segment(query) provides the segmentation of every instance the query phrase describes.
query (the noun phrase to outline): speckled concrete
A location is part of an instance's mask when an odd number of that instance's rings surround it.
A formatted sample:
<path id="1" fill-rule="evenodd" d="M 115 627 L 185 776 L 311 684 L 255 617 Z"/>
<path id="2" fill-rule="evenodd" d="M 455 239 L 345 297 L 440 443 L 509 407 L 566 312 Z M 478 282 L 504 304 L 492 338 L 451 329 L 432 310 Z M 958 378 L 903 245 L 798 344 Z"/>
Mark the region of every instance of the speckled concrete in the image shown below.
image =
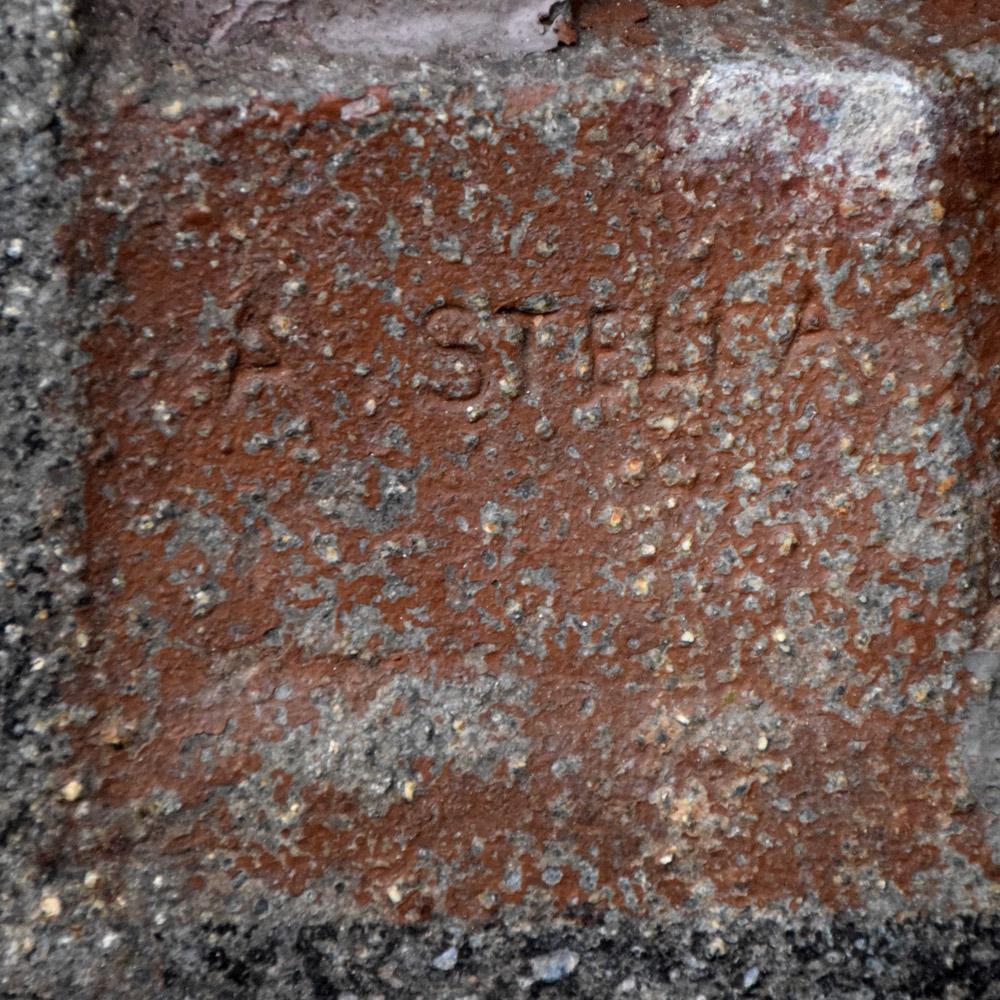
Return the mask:
<path id="1" fill-rule="evenodd" d="M 9 996 L 560 996 L 990 996 L 996 976 L 997 780 L 995 577 L 997 22 L 978 7 L 947 16 L 937 7 L 727 3 L 674 7 L 652 4 L 507 5 L 487 24 L 440 3 L 413 12 L 413 59 L 395 53 L 399 8 L 380 57 L 353 37 L 369 14 L 323 20 L 310 4 L 178 4 L 129 15 L 113 1 L 83 12 L 78 32 L 61 8 L 10 14 L 22 87 L 4 119 L 29 151 L 8 161 L 19 229 L 6 238 L 4 316 L 19 358 L 9 395 L 14 456 L 3 570 L 12 607 L 6 627 L 4 959 Z"/>
<path id="2" fill-rule="evenodd" d="M 0 419 L 3 445 L 0 467 L 0 703 L 0 907 L 3 919 L 0 983 L 13 983 L 9 971 L 25 951 L 24 929 L 34 926 L 47 878 L 33 851 L 51 825 L 51 769 L 66 753 L 66 742 L 50 721 L 60 677 L 72 654 L 73 612 L 85 593 L 80 577 L 80 477 L 75 458 L 82 439 L 72 368 L 77 361 L 74 314 L 55 243 L 56 228 L 70 216 L 74 189 L 55 173 L 64 138 L 65 81 L 77 36 L 69 21 L 69 7 L 56 3 L 15 0 L 0 11 L 0 63 L 4 77 L 0 97 L 0 321 L 3 333 L 3 363 L 0 367 Z M 42 971 L 34 980 L 44 986 L 48 974 Z"/>

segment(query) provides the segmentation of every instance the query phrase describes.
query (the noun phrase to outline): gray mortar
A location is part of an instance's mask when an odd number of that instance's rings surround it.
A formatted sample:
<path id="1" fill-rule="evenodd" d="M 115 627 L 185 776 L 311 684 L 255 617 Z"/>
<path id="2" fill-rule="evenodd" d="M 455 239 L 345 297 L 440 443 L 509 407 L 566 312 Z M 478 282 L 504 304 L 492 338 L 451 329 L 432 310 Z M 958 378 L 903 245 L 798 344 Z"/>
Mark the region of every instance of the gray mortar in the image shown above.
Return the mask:
<path id="1" fill-rule="evenodd" d="M 112 907 L 100 903 L 91 891 L 94 875 L 74 869 L 60 854 L 55 767 L 61 759 L 56 682 L 83 640 L 75 634 L 73 610 L 86 597 L 78 582 L 79 476 L 75 456 L 87 442 L 74 417 L 75 334 L 87 317 L 87 303 L 71 300 L 58 265 L 54 234 L 71 212 L 74 193 L 58 176 L 67 86 L 84 102 L 135 88 L 173 115 L 187 103 L 225 103 L 261 92 L 303 102 L 320 90 L 361 95 L 371 82 L 397 81 L 399 91 L 452 87 L 450 76 L 463 59 L 449 33 L 413 36 L 411 53 L 452 50 L 434 66 L 405 59 L 376 73 L 360 55 L 329 58 L 339 48 L 328 24 L 316 26 L 316 5 L 282 0 L 140 5 L 139 14 L 114 0 L 83 22 L 88 55 L 70 78 L 76 38 L 69 8 L 54 0 L 5 0 L 0 11 L 0 289 L 5 362 L 0 369 L 0 495 L 0 998 L 294 998 L 587 996 L 594 997 L 989 997 L 1000 996 L 1000 922 L 991 905 L 978 917 L 905 916 L 906 901 L 889 893 L 863 913 L 715 910 L 707 900 L 693 900 L 668 922 L 638 924 L 625 913 L 577 913 L 573 921 L 538 924 L 516 910 L 479 929 L 445 919 L 412 928 L 333 920 L 310 894 L 279 902 L 240 885 L 210 913 L 188 904 L 181 876 L 149 866 L 131 867 Z M 997 810 L 998 727 L 996 721 L 998 654 L 986 648 L 968 659 L 983 694 L 968 710 L 964 750 L 972 793 Z M 524 19 L 554 6 L 510 1 L 484 21 L 480 3 L 464 4 L 467 51 L 497 34 L 519 52 L 549 46 L 548 28 L 527 39 Z M 664 59 L 719 61 L 718 43 L 699 36 L 700 11 L 661 11 Z M 599 44 L 542 55 L 549 79 L 578 82 Z M 998 79 L 996 52 L 948 53 L 951 65 L 991 86 Z M 756 58 L 770 59 L 781 35 L 781 4 L 774 3 L 773 24 L 746 39 Z M 531 81 L 540 64 L 529 60 L 491 69 L 502 82 Z M 462 696 L 443 685 L 429 692 L 456 716 L 485 693 Z M 379 763 L 393 795 L 406 794 L 406 777 L 391 754 Z M 520 749 L 504 718 L 496 718 L 495 747 L 504 752 Z M 334 724 L 355 744 L 370 718 L 343 716 Z M 353 18 L 352 48 L 365 50 L 369 18 Z M 741 79 L 706 76 L 706 86 L 741 92 Z M 46 920 L 40 907 L 43 899 L 58 899 L 60 914 Z M 860 79 L 878 89 L 886 80 L 875 66 Z M 387 741 L 401 748 L 421 735 L 410 729 Z M 271 34 L 279 21 L 309 27 L 314 29 Z M 497 99 L 480 74 L 479 104 Z M 538 125 L 561 142 L 560 123 L 548 120 Z M 242 55 L 217 56 L 227 42 L 239 43 Z M 442 761 L 456 753 L 450 741 L 436 750 Z M 623 73 L 636 56 L 617 56 Z"/>
<path id="2" fill-rule="evenodd" d="M 79 474 L 73 458 L 84 441 L 74 412 L 74 321 L 64 277 L 60 270 L 53 236 L 72 208 L 73 193 L 56 176 L 64 130 L 65 77 L 77 38 L 68 7 L 57 0 L 5 0 L 0 13 L 0 329 L 4 340 L 0 372 L 0 698 L 0 925 L 30 924 L 43 876 L 30 857 L 46 836 L 48 800 L 53 796 L 51 766 L 61 758 L 55 686 L 74 646 L 74 609 L 84 596 L 77 577 L 83 564 L 75 552 L 75 535 L 80 523 Z M 0 934 L 0 984 L 10 959 L 7 934 Z"/>
<path id="3" fill-rule="evenodd" d="M 1000 861 L 1000 651 L 975 649 L 966 654 L 965 663 L 975 679 L 979 695 L 969 706 L 967 719 L 963 731 L 963 757 L 969 777 L 970 789 L 976 800 L 984 805 L 992 819 L 989 832 L 995 860 Z"/>

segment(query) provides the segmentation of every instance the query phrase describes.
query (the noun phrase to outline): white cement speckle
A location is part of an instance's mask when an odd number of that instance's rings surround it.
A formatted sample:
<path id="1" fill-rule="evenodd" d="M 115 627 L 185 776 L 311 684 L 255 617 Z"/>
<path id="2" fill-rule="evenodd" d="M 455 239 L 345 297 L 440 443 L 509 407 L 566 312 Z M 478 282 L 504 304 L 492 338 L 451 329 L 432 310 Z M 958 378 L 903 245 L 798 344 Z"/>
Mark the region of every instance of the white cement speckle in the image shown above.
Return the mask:
<path id="1" fill-rule="evenodd" d="M 868 189 L 899 204 L 918 197 L 920 173 L 934 160 L 933 113 L 929 98 L 909 75 L 898 68 L 839 68 L 827 63 L 816 65 L 801 61 L 787 65 L 750 60 L 717 63 L 693 80 L 688 99 L 689 108 L 683 122 L 674 125 L 667 139 L 671 147 L 692 160 L 720 161 L 752 151 L 755 162 L 772 158 L 788 177 L 805 173 L 816 188 Z"/>

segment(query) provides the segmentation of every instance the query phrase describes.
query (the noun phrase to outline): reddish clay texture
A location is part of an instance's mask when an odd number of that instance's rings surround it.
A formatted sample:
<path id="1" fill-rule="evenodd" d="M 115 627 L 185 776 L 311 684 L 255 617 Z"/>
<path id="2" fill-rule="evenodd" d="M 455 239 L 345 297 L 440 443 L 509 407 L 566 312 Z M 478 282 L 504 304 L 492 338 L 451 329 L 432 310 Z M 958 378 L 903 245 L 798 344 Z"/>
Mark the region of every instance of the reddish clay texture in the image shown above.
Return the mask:
<path id="1" fill-rule="evenodd" d="M 906 59 L 916 64 L 936 64 L 944 52 L 1000 41 L 1000 7 L 995 0 L 923 0 L 917 4 L 907 0 L 882 0 L 876 3 L 859 3 L 854 0 L 811 0 L 802 4 L 789 0 L 773 0 L 768 4 L 748 5 L 737 0 L 578 0 L 572 5 L 577 27 L 595 33 L 603 42 L 642 47 L 655 43 L 658 34 L 650 24 L 650 14 L 662 9 L 675 13 L 690 8 L 705 9 L 703 24 L 715 37 L 736 52 L 745 49 L 749 39 L 765 41 L 779 32 L 786 41 L 810 47 L 818 35 L 828 44 L 844 42 Z M 684 25 L 676 19 L 667 22 L 671 26 Z"/>
<path id="2" fill-rule="evenodd" d="M 245 110 L 194 111 L 175 121 L 132 107 L 86 145 L 86 203 L 69 241 L 77 273 L 107 274 L 110 306 L 87 342 L 92 451 L 87 462 L 88 664 L 65 695 L 73 710 L 71 775 L 82 778 L 91 807 L 64 834 L 82 860 L 160 856 L 189 873 L 191 891 L 221 892 L 234 878 L 385 911 L 402 920 L 441 912 L 480 919 L 500 905 L 623 906 L 647 914 L 696 896 L 736 905 L 808 900 L 845 906 L 893 889 L 927 900 L 998 875 L 955 754 L 970 681 L 959 665 L 984 605 L 980 481 L 991 428 L 996 284 L 990 138 L 981 136 L 920 171 L 934 196 L 905 205 L 752 148 L 700 163 L 671 147 L 671 135 L 691 142 L 690 87 L 680 81 L 666 91 L 608 83 L 605 100 L 573 103 L 544 87 L 506 95 L 507 114 L 471 110 L 464 94 L 443 105 L 324 100 L 305 111 L 262 103 Z M 803 157 L 825 140 L 825 126 L 804 110 L 786 121 Z M 569 141 L 554 141 L 545 124 L 570 122 Z"/>
<path id="3" fill-rule="evenodd" d="M 609 3 L 605 0 L 584 0 L 576 6 L 575 14 L 578 25 L 585 30 L 594 30 L 603 41 L 619 40 L 627 44 L 644 46 L 654 43 L 657 37 L 644 23 L 648 18 L 648 8 L 642 0 L 615 0 Z"/>

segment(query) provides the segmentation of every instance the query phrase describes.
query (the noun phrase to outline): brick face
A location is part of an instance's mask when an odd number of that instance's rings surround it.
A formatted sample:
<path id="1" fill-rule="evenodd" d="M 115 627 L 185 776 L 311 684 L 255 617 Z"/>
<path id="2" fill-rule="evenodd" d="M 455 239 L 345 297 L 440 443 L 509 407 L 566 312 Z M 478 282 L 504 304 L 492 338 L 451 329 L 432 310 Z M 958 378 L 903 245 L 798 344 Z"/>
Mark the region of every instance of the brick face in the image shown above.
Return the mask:
<path id="1" fill-rule="evenodd" d="M 88 660 L 71 687 L 73 773 L 86 775 L 92 807 L 65 834 L 80 858 L 170 858 L 194 892 L 220 893 L 246 880 L 410 919 L 439 913 L 478 917 L 514 904 L 568 912 L 587 904 L 655 914 L 691 898 L 743 905 L 791 900 L 855 906 L 897 891 L 927 903 L 956 893 L 969 903 L 996 874 L 983 814 L 959 765 L 963 713 L 978 691 L 962 660 L 988 604 L 989 443 L 995 414 L 995 189 L 987 137 L 910 78 L 840 66 L 677 71 L 513 90 L 486 107 L 462 91 L 434 99 L 387 87 L 298 107 L 260 102 L 243 111 L 122 108 L 112 129 L 93 129 L 80 162 L 86 201 L 66 245 L 78 271 L 106 276 L 109 306 L 85 345 L 93 448 L 87 459 Z M 853 126 L 859 92 L 877 119 L 861 140 Z"/>

